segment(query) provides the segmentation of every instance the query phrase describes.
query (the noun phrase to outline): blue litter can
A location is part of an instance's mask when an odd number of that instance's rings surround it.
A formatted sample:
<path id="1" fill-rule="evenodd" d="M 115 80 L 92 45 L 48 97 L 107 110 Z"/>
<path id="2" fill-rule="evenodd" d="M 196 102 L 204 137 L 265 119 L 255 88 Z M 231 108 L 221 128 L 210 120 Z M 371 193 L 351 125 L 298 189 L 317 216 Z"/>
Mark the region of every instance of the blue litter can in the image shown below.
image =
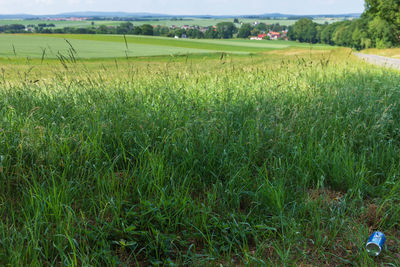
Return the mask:
<path id="1" fill-rule="evenodd" d="M 372 256 L 377 256 L 382 252 L 386 239 L 385 235 L 381 232 L 374 232 L 370 237 L 366 245 L 366 251 Z"/>

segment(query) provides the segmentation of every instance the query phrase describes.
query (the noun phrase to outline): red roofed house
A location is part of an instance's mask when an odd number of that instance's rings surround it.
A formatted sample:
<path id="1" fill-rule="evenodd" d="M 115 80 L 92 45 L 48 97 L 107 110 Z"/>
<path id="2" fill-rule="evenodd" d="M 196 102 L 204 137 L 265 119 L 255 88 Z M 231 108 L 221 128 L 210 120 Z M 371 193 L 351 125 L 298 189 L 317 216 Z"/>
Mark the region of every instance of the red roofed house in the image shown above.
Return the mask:
<path id="1" fill-rule="evenodd" d="M 281 33 L 277 32 L 270 31 L 268 34 L 268 36 L 269 36 L 271 40 L 276 40 L 281 37 Z"/>
<path id="2" fill-rule="evenodd" d="M 264 33 L 263 34 L 259 34 L 258 36 L 259 38 L 263 39 L 268 35 Z"/>

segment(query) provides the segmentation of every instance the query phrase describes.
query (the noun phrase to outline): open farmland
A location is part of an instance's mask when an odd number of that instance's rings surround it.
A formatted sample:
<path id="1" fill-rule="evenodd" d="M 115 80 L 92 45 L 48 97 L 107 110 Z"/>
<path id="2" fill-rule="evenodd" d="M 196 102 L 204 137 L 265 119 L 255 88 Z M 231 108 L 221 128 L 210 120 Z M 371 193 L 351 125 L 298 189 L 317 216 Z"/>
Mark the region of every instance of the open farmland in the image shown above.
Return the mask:
<path id="1" fill-rule="evenodd" d="M 28 25 L 49 24 L 54 24 L 55 28 L 74 27 L 91 27 L 92 25 L 91 26 L 92 21 L 91 20 L 79 21 L 65 21 L 43 20 L 19 20 L 15 19 L 17 20 L 0 20 L 0 25 L 22 24 L 23 25 L 27 26 Z M 95 26 L 105 25 L 108 26 L 117 26 L 121 24 L 123 22 L 119 21 L 95 21 Z"/>
<path id="2" fill-rule="evenodd" d="M 193 18 L 187 18 L 180 20 L 163 19 L 161 18 L 156 20 L 145 20 L 131 21 L 134 25 L 139 26 L 144 24 L 157 25 L 167 26 L 169 27 L 173 25 L 180 26 L 186 25 L 209 26 L 215 25 L 220 22 L 233 21 L 234 18 L 211 18 L 207 19 Z M 55 28 L 72 27 L 91 27 L 92 20 L 78 21 L 64 21 L 42 20 L 0 20 L 0 25 L 20 24 L 27 25 L 48 24 L 52 23 L 55 24 Z M 274 24 L 279 23 L 280 25 L 284 25 L 289 26 L 294 24 L 297 20 L 283 19 L 255 19 L 240 18 L 240 21 L 244 23 L 254 23 L 255 21 L 264 23 L 269 24 Z M 117 26 L 124 21 L 106 21 L 108 20 L 100 21 L 96 20 L 94 26 L 106 25 L 107 26 Z M 324 19 L 315 19 L 314 21 L 322 24 L 326 22 L 331 23 L 344 20 L 344 18 L 328 18 Z"/>
<path id="3" fill-rule="evenodd" d="M 27 60 L 19 56 L 24 53 L 20 46 L 25 42 L 44 47 L 48 41 L 53 51 L 64 48 L 64 37 L 39 36 L 41 43 L 32 36 L 1 35 L 0 38 L 13 38 L 18 56 L 9 51 L 1 61 L 0 94 L 0 265 L 19 266 L 61 265 L 70 266 L 146 266 L 150 265 L 229 266 L 351 266 L 400 265 L 400 179 L 400 72 L 371 66 L 352 56 L 349 49 L 314 49 L 310 47 L 279 48 L 246 46 L 247 41 L 208 43 L 177 40 L 127 38 L 129 49 L 161 40 L 159 47 L 194 49 L 213 51 L 235 51 L 241 54 L 176 57 L 99 59 L 60 62 L 50 58 L 41 61 L 41 54 L 32 49 L 25 53 L 35 59 Z M 80 56 L 101 57 L 90 53 L 98 42 L 125 51 L 125 41 L 117 36 L 95 36 L 101 39 L 85 40 L 86 36 L 67 36 Z M 370 258 L 362 247 L 373 229 L 382 229 L 388 237 L 387 248 L 379 258 Z M 171 41 L 183 42 L 181 47 Z"/>
<path id="4" fill-rule="evenodd" d="M 77 52 L 77 57 L 84 58 L 110 58 L 132 56 L 143 56 L 174 55 L 223 52 L 240 54 L 257 53 L 292 47 L 310 47 L 310 45 L 293 42 L 281 41 L 261 41 L 239 40 L 209 40 L 177 39 L 161 37 L 129 36 L 124 37 L 120 35 L 83 35 L 61 34 L 42 35 L 28 34 L 21 34 L 17 35 L 0 35 L 0 57 L 20 57 L 41 58 L 44 53 L 45 58 L 57 58 L 60 54 L 67 55 L 70 48 Z M 313 48 L 318 49 L 329 49 L 329 46 L 318 45 L 314 45 Z"/>

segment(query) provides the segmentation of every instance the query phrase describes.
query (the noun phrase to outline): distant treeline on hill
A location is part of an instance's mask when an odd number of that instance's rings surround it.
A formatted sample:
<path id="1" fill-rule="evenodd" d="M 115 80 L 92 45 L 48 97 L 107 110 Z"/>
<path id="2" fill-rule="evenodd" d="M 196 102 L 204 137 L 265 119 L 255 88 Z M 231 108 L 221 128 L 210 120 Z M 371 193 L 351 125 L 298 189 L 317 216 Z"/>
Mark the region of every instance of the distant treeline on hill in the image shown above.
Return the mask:
<path id="1" fill-rule="evenodd" d="M 144 24 L 140 26 L 135 26 L 130 22 L 122 22 L 118 27 L 104 25 L 96 26 L 94 22 L 93 22 L 91 27 L 79 28 L 74 27 L 54 28 L 53 24 L 48 24 L 28 25 L 26 28 L 24 25 L 16 24 L 4 26 L 0 26 L 0 33 L 20 33 L 31 32 L 52 34 L 50 33 L 64 34 L 128 34 L 139 35 L 158 36 L 186 38 L 193 38 L 222 39 L 232 38 L 236 36 L 240 38 L 247 38 L 251 35 L 255 35 L 270 31 L 280 32 L 285 30 L 288 28 L 278 23 L 269 25 L 262 23 L 252 25 L 250 24 L 243 24 L 240 28 L 236 27 L 236 24 L 231 22 L 221 22 L 214 26 L 210 26 L 206 27 L 185 25 L 180 27 L 176 26 L 166 27 L 168 26 L 153 26 L 149 24 Z"/>
<path id="2" fill-rule="evenodd" d="M 166 20 L 175 21 L 193 21 L 193 19 L 189 18 L 183 18 L 173 17 L 169 18 L 141 17 L 100 17 L 97 16 L 93 17 L 87 18 L 92 21 L 139 21 L 143 22 L 150 21 L 162 21 Z"/>
<path id="3" fill-rule="evenodd" d="M 366 10 L 359 19 L 355 19 L 351 21 L 344 21 L 331 24 L 320 24 L 314 23 L 311 19 L 305 18 L 298 20 L 293 26 L 289 27 L 288 36 L 289 40 L 296 40 L 301 42 L 318 43 L 351 47 L 356 49 L 373 48 L 386 48 L 398 46 L 400 45 L 400 14 L 400 4 L 394 4 L 389 0 L 366 0 Z"/>

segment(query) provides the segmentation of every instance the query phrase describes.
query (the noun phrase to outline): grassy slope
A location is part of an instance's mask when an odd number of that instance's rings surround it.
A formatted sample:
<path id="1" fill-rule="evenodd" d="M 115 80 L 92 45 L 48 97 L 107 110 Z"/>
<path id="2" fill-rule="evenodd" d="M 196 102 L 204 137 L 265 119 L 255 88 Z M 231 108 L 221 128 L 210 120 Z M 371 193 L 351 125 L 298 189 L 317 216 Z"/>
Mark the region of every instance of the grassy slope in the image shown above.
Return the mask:
<path id="1" fill-rule="evenodd" d="M 122 57 L 126 56 L 126 48 L 122 36 L 118 37 L 123 41 L 108 42 L 104 41 L 98 41 L 95 39 L 81 40 L 77 38 L 72 40 L 71 36 L 59 36 L 59 38 L 51 36 L 25 35 L 0 35 L 0 57 L 15 57 L 13 47 L 14 46 L 17 57 L 25 57 L 40 58 L 42 57 L 43 49 L 46 49 L 46 57 L 52 58 L 56 58 L 58 52 L 65 55 L 67 54 L 70 47 L 64 38 L 68 38 L 73 47 L 77 52 L 79 57 L 86 58 L 97 58 L 108 57 L 106 58 Z M 131 56 L 147 56 L 192 53 L 208 53 L 213 51 L 208 50 L 188 47 L 178 47 L 153 44 L 145 44 L 137 43 L 130 47 L 128 55 Z"/>
<path id="2" fill-rule="evenodd" d="M 200 43 L 198 40 L 186 39 L 178 39 L 162 37 L 131 36 L 127 36 L 127 40 L 129 44 L 157 45 L 162 46 L 168 46 L 185 48 L 189 48 L 202 49 L 232 52 L 257 52 L 266 51 L 272 48 L 277 48 L 272 46 L 262 48 L 243 45 L 231 45 L 222 43 L 209 39 Z M 64 35 L 55 35 L 54 37 L 73 39 L 86 40 L 94 40 L 112 42 L 120 42 L 125 43 L 125 39 L 120 35 L 79 35 L 75 34 L 73 35 L 68 34 Z"/>
<path id="3" fill-rule="evenodd" d="M 18 79 L 13 79 L 16 69 L 7 65 L 1 77 L 0 105 L 0 265 L 82 265 L 105 266 L 145 264 L 228 265 L 348 265 L 371 266 L 378 264 L 398 265 L 400 209 L 400 144 L 399 139 L 400 117 L 400 77 L 398 72 L 371 67 L 348 56 L 348 50 L 336 50 L 328 54 L 306 50 L 282 59 L 283 51 L 278 55 L 201 60 L 179 58 L 175 61 L 168 58 L 163 62 L 143 61 L 95 61 L 71 64 L 65 69 L 60 65 L 24 65 L 18 71 Z M 362 247 L 373 229 L 383 230 L 387 235 L 388 247 L 378 259 L 368 257 Z"/>

